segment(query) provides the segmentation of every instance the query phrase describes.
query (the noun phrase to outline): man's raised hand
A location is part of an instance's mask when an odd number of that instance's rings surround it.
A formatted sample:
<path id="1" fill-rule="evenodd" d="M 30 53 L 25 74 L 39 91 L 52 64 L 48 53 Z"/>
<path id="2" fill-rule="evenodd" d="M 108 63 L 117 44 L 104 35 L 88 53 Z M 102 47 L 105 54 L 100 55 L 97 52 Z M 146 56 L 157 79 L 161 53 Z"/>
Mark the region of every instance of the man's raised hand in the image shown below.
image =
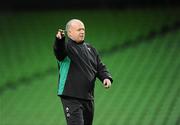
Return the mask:
<path id="1" fill-rule="evenodd" d="M 65 37 L 65 31 L 61 29 L 59 29 L 56 35 L 56 37 L 59 39 L 63 39 L 61 38 Z"/>

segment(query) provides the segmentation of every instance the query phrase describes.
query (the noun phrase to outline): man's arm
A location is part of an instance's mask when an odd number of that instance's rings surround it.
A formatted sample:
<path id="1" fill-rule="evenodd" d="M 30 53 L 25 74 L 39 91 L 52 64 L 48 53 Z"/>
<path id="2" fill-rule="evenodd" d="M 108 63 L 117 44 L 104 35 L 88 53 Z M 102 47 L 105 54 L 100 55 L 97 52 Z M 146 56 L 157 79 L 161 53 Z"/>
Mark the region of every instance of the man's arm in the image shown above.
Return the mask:
<path id="1" fill-rule="evenodd" d="M 105 65 L 106 64 L 103 64 L 98 54 L 97 59 L 97 69 L 98 73 L 97 71 L 97 76 L 103 83 L 105 88 L 109 88 L 111 85 L 111 84 L 113 81 L 112 77 L 108 71 Z"/>
<path id="2" fill-rule="evenodd" d="M 56 36 L 53 48 L 54 52 L 55 55 L 58 60 L 61 61 L 65 58 L 67 54 L 66 55 L 65 42 L 65 37 L 63 32 L 62 31 L 61 29 L 59 32 L 58 30 L 58 34 L 57 32 Z"/>

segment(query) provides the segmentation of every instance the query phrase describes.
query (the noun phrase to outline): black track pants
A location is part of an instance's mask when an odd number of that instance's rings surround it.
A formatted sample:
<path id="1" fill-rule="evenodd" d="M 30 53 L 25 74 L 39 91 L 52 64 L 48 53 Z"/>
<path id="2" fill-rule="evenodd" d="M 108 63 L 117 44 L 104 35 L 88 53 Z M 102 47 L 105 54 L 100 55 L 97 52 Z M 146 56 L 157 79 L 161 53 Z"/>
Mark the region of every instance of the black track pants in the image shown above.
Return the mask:
<path id="1" fill-rule="evenodd" d="M 75 98 L 67 97 L 61 97 L 61 102 L 62 102 L 65 115 L 67 123 L 67 125 L 92 125 L 93 121 L 94 109 L 94 101 L 90 100 L 84 100 Z"/>

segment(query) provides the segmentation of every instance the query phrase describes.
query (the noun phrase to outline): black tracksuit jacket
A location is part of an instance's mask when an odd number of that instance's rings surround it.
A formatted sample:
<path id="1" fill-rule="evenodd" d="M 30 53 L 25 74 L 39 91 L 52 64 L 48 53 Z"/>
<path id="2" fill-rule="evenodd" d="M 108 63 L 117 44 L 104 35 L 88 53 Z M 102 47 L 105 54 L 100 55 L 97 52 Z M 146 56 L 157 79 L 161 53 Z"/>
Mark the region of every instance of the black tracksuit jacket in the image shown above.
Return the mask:
<path id="1" fill-rule="evenodd" d="M 59 73 L 58 88 L 58 95 L 61 96 L 66 96 L 78 98 L 88 100 L 93 100 L 94 98 L 94 86 L 96 78 L 97 77 L 98 78 L 103 82 L 104 79 L 107 78 L 111 80 L 111 82 L 113 81 L 111 76 L 106 67 L 101 61 L 99 56 L 95 48 L 83 41 L 82 43 L 77 43 L 69 38 L 67 42 L 65 42 L 65 37 L 61 39 L 56 38 L 53 48 L 54 48 L 54 53 L 56 57 L 58 64 Z"/>

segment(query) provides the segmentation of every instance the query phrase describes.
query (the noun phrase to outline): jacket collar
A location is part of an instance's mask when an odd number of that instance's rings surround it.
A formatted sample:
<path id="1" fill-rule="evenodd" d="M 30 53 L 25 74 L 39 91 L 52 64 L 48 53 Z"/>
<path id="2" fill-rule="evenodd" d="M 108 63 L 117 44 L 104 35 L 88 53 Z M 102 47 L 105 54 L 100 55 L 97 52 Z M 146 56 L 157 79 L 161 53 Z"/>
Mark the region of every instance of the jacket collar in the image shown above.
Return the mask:
<path id="1" fill-rule="evenodd" d="M 84 43 L 84 39 L 82 42 L 78 43 L 73 40 L 72 39 L 68 37 L 68 41 L 75 43 L 75 44 L 79 44 L 79 45 Z"/>

